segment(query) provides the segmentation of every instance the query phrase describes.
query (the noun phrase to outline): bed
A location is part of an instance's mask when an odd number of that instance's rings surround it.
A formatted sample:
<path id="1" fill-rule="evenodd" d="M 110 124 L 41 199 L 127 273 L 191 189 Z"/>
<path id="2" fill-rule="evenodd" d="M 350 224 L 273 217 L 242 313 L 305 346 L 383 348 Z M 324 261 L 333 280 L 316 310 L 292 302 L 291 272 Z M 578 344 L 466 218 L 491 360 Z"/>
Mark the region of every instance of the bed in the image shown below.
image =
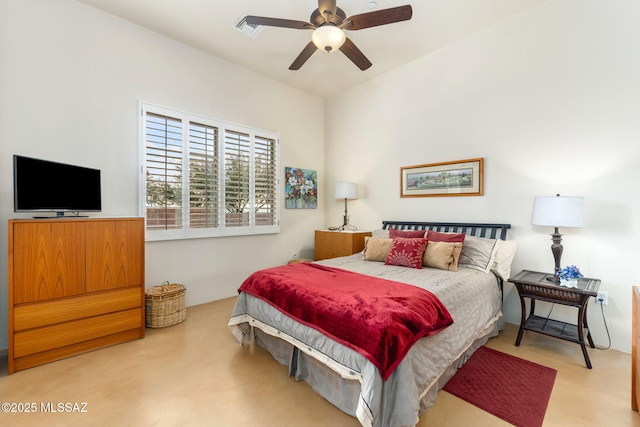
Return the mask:
<path id="1" fill-rule="evenodd" d="M 363 426 L 414 426 L 418 421 L 419 415 L 434 404 L 438 392 L 474 352 L 502 328 L 502 284 L 509 277 L 511 264 L 516 250 L 515 242 L 505 240 L 510 224 L 485 224 L 463 223 L 383 221 L 381 229 L 374 231 L 363 252 L 354 255 L 309 263 L 289 265 L 254 273 L 242 286 L 228 326 L 240 344 L 257 344 L 264 348 L 280 363 L 289 367 L 289 374 L 308 383 L 315 391 L 341 410 L 357 418 Z M 391 368 L 386 370 L 368 353 L 307 320 L 300 312 L 286 310 L 245 286 L 254 275 L 272 273 L 279 277 L 294 276 L 294 268 L 301 270 L 325 270 L 332 274 L 344 271 L 348 278 L 365 276 L 366 280 L 385 280 L 413 285 L 406 288 L 422 287 L 444 306 L 452 322 L 446 326 L 440 325 L 412 342 Z M 434 249 L 425 250 L 422 267 L 412 268 L 402 265 L 387 265 L 384 261 L 399 243 L 420 242 L 419 233 L 427 238 L 426 249 L 431 244 Z M 452 251 L 455 264 L 442 264 L 440 254 L 427 261 L 427 253 Z M 303 306 L 306 298 L 311 298 L 316 289 L 304 289 L 300 278 L 299 301 L 292 306 Z M 332 289 L 324 278 L 316 287 Z M 289 280 L 288 287 L 295 286 L 296 280 Z"/>

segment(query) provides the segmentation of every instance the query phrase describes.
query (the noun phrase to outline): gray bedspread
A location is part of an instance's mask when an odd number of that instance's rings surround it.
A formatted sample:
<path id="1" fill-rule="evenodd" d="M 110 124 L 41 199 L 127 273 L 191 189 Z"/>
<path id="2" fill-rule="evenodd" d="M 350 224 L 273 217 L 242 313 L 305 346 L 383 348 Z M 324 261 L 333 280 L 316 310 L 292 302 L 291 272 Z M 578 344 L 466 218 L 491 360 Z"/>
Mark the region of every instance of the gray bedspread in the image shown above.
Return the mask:
<path id="1" fill-rule="evenodd" d="M 362 253 L 350 256 L 325 260 L 318 263 L 382 278 L 408 283 L 431 291 L 444 303 L 455 322 L 443 331 L 433 336 L 423 338 L 415 344 L 387 381 L 383 381 L 378 369 L 360 354 L 328 338 L 319 332 L 286 316 L 267 303 L 243 293 L 239 296 L 228 325 L 239 342 L 244 343 L 247 337 L 257 336 L 259 344 L 266 348 L 279 362 L 288 365 L 291 374 L 310 383 L 316 391 L 342 410 L 358 418 L 363 426 L 412 426 L 416 424 L 421 413 L 433 404 L 438 391 L 466 358 L 491 335 L 496 333 L 498 320 L 501 316 L 501 295 L 497 280 L 493 274 L 460 267 L 457 272 L 429 268 L 417 269 L 385 265 L 379 262 L 364 261 Z"/>

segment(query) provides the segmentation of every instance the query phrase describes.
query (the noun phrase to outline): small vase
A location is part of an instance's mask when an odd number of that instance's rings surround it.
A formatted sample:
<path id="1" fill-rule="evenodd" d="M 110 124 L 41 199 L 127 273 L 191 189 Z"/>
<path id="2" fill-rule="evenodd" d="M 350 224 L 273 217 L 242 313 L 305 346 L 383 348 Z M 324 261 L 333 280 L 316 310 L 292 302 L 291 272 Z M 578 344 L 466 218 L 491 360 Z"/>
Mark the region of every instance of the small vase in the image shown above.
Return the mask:
<path id="1" fill-rule="evenodd" d="M 297 198 L 299 199 L 296 199 L 295 207 L 299 209 L 304 208 L 304 200 L 301 198 Z"/>

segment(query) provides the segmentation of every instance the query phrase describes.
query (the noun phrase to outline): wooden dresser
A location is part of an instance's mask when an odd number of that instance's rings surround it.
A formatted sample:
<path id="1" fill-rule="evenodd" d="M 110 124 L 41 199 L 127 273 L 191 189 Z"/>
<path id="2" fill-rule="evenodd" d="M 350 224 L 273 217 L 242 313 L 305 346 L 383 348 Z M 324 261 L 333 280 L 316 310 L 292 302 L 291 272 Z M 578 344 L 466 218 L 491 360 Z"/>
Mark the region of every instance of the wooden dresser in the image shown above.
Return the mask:
<path id="1" fill-rule="evenodd" d="M 9 220 L 8 229 L 8 274 L 9 331 L 8 368 L 10 373 L 99 348 L 144 337 L 144 222 L 142 218 L 65 218 L 59 219 Z"/>
<path id="2" fill-rule="evenodd" d="M 319 260 L 351 255 L 364 250 L 364 241 L 366 236 L 371 236 L 372 232 L 346 231 L 315 230 L 315 252 L 314 254 L 315 260 Z"/>

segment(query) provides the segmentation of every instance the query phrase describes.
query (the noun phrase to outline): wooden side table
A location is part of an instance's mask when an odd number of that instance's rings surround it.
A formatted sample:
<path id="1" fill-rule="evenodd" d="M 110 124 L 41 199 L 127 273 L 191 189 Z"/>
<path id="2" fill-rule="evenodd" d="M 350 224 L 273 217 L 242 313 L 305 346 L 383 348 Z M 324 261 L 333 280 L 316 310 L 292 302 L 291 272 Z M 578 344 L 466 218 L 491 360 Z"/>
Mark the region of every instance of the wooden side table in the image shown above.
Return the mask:
<path id="1" fill-rule="evenodd" d="M 580 344 L 587 367 L 591 370 L 592 366 L 586 348 L 585 336 L 591 348 L 596 348 L 588 329 L 587 318 L 587 304 L 590 297 L 596 297 L 601 281 L 597 279 L 582 278 L 578 280 L 578 288 L 563 287 L 546 279 L 554 274 L 524 270 L 509 279 L 517 288 L 521 303 L 521 322 L 515 345 L 519 346 L 525 329 Z M 577 324 L 573 324 L 535 315 L 535 300 L 545 301 L 578 308 Z M 527 318 L 526 314 L 525 298 L 530 298 L 530 311 Z"/>
<path id="2" fill-rule="evenodd" d="M 372 232 L 356 231 L 341 231 L 315 230 L 315 251 L 314 256 L 315 260 L 319 260 L 338 257 L 351 255 L 364 250 L 364 240 L 366 236 L 371 236 Z"/>
<path id="3" fill-rule="evenodd" d="M 296 258 L 288 261 L 287 264 L 292 265 L 290 264 L 294 264 L 306 262 L 312 262 L 313 260 L 302 258 Z"/>

